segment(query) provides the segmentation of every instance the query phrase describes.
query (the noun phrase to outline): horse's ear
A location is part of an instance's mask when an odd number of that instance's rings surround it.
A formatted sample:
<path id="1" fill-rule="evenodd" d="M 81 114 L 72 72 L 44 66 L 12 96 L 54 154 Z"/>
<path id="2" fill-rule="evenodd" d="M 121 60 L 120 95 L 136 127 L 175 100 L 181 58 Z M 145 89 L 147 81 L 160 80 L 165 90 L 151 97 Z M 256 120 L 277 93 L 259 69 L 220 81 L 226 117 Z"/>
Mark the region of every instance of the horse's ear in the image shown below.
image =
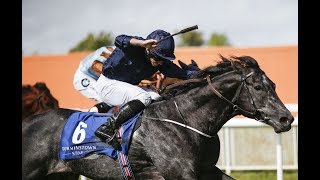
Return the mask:
<path id="1" fill-rule="evenodd" d="M 188 65 L 189 69 L 190 70 L 195 71 L 199 71 L 200 69 L 197 64 L 194 60 L 191 60 L 191 64 Z"/>
<path id="2" fill-rule="evenodd" d="M 182 69 L 186 69 L 187 71 L 188 67 L 185 63 L 182 62 L 182 61 L 178 60 L 178 62 Z"/>
<path id="3" fill-rule="evenodd" d="M 194 66 L 198 67 L 198 65 L 192 58 L 191 60 L 191 65 Z"/>
<path id="4" fill-rule="evenodd" d="M 35 88 L 39 90 L 44 90 L 42 91 L 47 90 L 48 90 L 48 89 L 45 83 L 43 82 L 37 82 L 34 86 Z"/>

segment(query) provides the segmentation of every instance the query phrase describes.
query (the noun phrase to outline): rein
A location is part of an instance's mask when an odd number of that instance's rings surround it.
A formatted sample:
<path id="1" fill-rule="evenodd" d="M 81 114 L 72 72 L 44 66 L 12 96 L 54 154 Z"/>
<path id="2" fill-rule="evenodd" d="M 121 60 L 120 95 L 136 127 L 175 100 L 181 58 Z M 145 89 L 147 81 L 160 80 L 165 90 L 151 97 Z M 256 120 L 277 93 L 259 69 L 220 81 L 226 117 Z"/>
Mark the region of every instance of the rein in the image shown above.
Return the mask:
<path id="1" fill-rule="evenodd" d="M 180 123 L 173 120 L 162 118 L 155 118 L 143 116 L 140 116 L 140 117 L 148 119 L 162 121 L 171 123 L 176 124 L 183 127 L 191 130 L 203 136 L 210 138 L 215 137 L 210 135 L 209 135 L 198 130 L 185 124 Z"/>
<path id="2" fill-rule="evenodd" d="M 181 81 L 167 86 L 163 86 L 162 88 L 158 90 L 159 94 L 162 93 L 166 93 L 171 89 L 178 86 L 190 83 L 194 83 L 203 82 L 204 79 L 186 79 L 188 80 Z"/>

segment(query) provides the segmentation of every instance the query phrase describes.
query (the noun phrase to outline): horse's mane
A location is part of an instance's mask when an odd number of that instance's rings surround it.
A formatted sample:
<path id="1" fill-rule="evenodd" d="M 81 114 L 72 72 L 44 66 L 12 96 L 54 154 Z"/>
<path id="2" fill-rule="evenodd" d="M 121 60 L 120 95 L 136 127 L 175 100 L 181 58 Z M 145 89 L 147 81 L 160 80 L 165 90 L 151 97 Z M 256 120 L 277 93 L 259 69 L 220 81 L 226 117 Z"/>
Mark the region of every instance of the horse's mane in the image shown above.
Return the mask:
<path id="1" fill-rule="evenodd" d="M 212 76 L 210 77 L 215 77 L 234 70 L 237 70 L 248 67 L 260 69 L 258 64 L 256 60 L 253 58 L 249 56 L 230 56 L 230 58 L 226 58 L 220 54 L 219 53 L 220 59 L 215 66 L 212 65 L 205 68 L 199 71 L 192 76 L 191 79 L 203 79 L 208 75 Z M 161 95 L 161 97 L 156 101 L 160 101 L 168 99 L 175 95 L 180 94 L 188 90 L 197 86 L 202 83 L 187 83 L 175 87 L 171 89 L 166 93 Z M 203 84 L 207 83 L 204 80 L 202 84 Z"/>

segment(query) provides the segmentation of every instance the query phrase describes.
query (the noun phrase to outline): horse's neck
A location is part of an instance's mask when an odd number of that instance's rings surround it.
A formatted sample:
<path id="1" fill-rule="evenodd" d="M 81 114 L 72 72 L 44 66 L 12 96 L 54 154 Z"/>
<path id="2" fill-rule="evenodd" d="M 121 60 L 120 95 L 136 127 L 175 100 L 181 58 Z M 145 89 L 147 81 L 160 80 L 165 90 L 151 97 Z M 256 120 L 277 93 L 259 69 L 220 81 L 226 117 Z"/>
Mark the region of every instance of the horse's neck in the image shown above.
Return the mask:
<path id="1" fill-rule="evenodd" d="M 208 85 L 204 87 L 199 87 L 192 89 L 187 92 L 183 94 L 178 95 L 167 100 L 159 102 L 149 109 L 153 109 L 157 117 L 165 118 L 185 124 L 207 134 L 216 134 L 227 121 L 236 115 L 233 111 L 231 106 L 216 95 L 214 93 Z M 230 94 L 229 99 L 232 99 L 234 93 L 232 89 L 239 87 L 239 83 L 234 83 L 235 88 L 225 89 L 221 89 L 217 88 L 217 90 L 226 94 Z M 216 87 L 221 87 L 221 82 L 216 84 Z M 210 130 L 209 128 L 211 123 L 212 125 Z"/>
<path id="2" fill-rule="evenodd" d="M 221 103 L 221 99 L 217 96 L 213 95 L 213 92 L 207 87 L 196 90 L 191 90 L 191 94 L 185 96 L 177 97 L 176 96 L 175 100 L 179 108 L 181 113 L 185 118 L 188 124 L 194 127 L 201 129 L 205 133 L 213 135 L 217 133 L 226 122 L 234 116 L 230 110 L 231 106 L 225 103 Z M 213 125 L 210 130 L 209 128 L 211 123 Z M 208 97 L 207 91 L 211 96 Z"/>

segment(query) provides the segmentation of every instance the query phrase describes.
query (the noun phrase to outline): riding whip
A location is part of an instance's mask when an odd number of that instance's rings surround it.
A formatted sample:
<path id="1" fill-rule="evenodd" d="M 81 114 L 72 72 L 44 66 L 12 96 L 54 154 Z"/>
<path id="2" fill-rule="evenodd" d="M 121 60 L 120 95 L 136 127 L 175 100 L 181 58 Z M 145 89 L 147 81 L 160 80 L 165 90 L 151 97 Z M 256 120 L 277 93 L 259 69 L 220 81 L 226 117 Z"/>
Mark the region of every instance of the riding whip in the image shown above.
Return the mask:
<path id="1" fill-rule="evenodd" d="M 165 37 L 154 44 L 157 44 L 173 36 L 184 33 L 197 29 L 199 28 L 197 27 L 199 26 L 195 25 L 194 26 L 186 28 L 176 33 L 169 36 Z"/>

